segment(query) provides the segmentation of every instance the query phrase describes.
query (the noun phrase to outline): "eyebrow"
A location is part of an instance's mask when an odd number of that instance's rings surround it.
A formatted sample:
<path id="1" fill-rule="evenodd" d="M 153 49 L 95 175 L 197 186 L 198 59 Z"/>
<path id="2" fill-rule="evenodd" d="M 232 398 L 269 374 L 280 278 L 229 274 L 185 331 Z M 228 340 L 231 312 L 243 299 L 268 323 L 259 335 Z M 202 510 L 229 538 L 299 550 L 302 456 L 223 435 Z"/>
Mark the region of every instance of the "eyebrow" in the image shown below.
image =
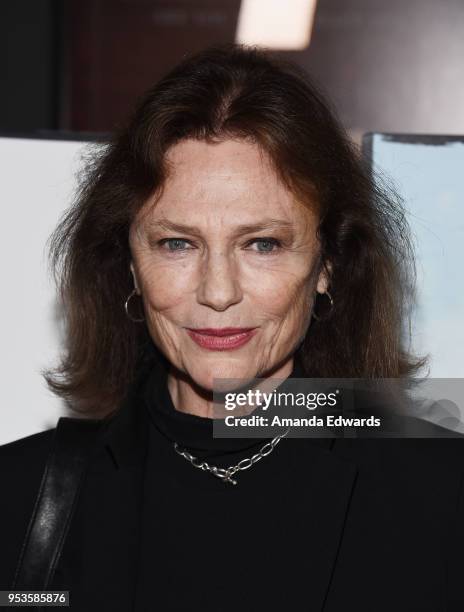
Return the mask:
<path id="1" fill-rule="evenodd" d="M 257 232 L 272 229 L 278 229 L 291 230 L 295 227 L 293 223 L 283 219 L 267 218 L 257 223 L 249 224 L 242 224 L 235 226 L 234 231 L 235 234 L 243 234 Z M 160 218 L 151 222 L 150 227 L 180 232 L 181 233 L 200 234 L 201 230 L 200 227 L 183 224 L 173 222 L 165 218 Z"/>

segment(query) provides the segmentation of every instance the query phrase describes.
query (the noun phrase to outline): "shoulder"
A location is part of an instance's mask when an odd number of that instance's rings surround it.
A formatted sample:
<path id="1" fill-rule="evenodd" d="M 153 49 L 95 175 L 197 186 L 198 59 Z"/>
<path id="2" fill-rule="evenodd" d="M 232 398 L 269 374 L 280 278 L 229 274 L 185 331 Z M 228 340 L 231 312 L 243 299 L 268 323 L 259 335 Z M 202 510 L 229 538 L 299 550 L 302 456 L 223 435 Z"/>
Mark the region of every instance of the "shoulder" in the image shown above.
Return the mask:
<path id="1" fill-rule="evenodd" d="M 47 452 L 50 448 L 53 437 L 57 427 L 54 427 L 35 434 L 30 435 L 13 441 L 6 444 L 0 445 L 0 461 L 12 459 L 11 460 L 24 458 L 24 454 L 34 454 Z"/>
<path id="2" fill-rule="evenodd" d="M 0 446 L 0 488 L 2 499 L 0 507 L 0 540 L 2 544 L 0 554 L 0 589 L 7 589 L 11 583 L 21 547 L 33 509 L 34 504 L 41 482 L 48 455 L 51 449 L 56 428 L 52 428 L 36 434 L 31 435 Z"/>
<path id="3" fill-rule="evenodd" d="M 4 492 L 7 485 L 7 490 L 23 489 L 28 483 L 35 482 L 39 473 L 43 470 L 48 455 L 51 449 L 56 428 L 52 428 L 35 434 L 30 435 L 0 446 L 0 483 Z"/>
<path id="4" fill-rule="evenodd" d="M 464 436 L 453 433 L 431 424 L 425 425 L 421 435 L 406 437 L 395 437 L 343 438 L 335 440 L 333 448 L 336 453 L 345 458 L 374 467 L 380 463 L 393 469 L 399 468 L 417 470 L 428 469 L 447 470 L 461 474 L 464 470 Z"/>
<path id="5" fill-rule="evenodd" d="M 348 430 L 350 435 L 341 439 L 337 439 L 337 445 L 339 449 L 346 449 L 354 453 L 360 458 L 364 456 L 390 456 L 390 460 L 395 464 L 397 460 L 403 462 L 407 459 L 413 463 L 426 463 L 433 462 L 443 466 L 458 466 L 460 461 L 463 468 L 464 450 L 464 434 L 447 428 L 428 420 L 414 416 L 379 411 L 373 413 L 378 419 L 381 427 L 358 427 L 353 430 Z"/>
<path id="6" fill-rule="evenodd" d="M 450 516 L 456 512 L 463 486 L 464 480 L 464 438 L 425 438 L 418 438 L 339 439 L 335 441 L 332 451 L 341 461 L 348 461 L 357 467 L 358 486 L 369 493 L 383 495 L 387 490 L 392 497 L 398 498 L 405 507 L 414 507 L 420 512 L 420 508 L 439 509 Z"/>
<path id="7" fill-rule="evenodd" d="M 37 485 L 40 479 L 53 443 L 54 435 L 57 427 L 24 437 L 0 446 L 0 484 L 2 492 L 7 497 L 12 494 L 20 496 L 32 486 Z"/>

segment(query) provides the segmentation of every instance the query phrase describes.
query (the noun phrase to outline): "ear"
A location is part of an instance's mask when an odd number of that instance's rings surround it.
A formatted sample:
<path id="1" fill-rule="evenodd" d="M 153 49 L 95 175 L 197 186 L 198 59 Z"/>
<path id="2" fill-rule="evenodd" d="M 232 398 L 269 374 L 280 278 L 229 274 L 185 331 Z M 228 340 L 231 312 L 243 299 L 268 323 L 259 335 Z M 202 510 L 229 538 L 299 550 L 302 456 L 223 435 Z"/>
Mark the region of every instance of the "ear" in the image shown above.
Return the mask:
<path id="1" fill-rule="evenodd" d="M 323 262 L 321 266 L 321 270 L 318 278 L 317 287 L 317 293 L 323 294 L 327 291 L 330 284 L 330 279 L 332 272 L 332 266 L 330 262 Z"/>
<path id="2" fill-rule="evenodd" d="M 130 268 L 133 278 L 134 285 L 137 293 L 140 295 L 141 292 L 140 291 L 137 280 L 136 275 L 134 268 L 133 261 L 131 261 L 130 264 Z"/>

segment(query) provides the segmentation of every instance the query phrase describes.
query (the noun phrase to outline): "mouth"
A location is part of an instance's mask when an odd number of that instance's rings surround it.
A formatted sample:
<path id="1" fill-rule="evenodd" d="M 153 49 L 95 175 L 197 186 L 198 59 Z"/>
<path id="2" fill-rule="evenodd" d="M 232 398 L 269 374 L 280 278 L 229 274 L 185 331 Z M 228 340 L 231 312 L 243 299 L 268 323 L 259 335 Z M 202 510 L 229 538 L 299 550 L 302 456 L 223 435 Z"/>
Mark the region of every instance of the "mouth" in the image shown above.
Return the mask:
<path id="1" fill-rule="evenodd" d="M 258 328 L 236 328 L 229 327 L 225 328 L 187 328 L 188 335 L 201 347 L 210 350 L 222 351 L 235 349 L 240 347 L 249 342 L 256 332 Z"/>

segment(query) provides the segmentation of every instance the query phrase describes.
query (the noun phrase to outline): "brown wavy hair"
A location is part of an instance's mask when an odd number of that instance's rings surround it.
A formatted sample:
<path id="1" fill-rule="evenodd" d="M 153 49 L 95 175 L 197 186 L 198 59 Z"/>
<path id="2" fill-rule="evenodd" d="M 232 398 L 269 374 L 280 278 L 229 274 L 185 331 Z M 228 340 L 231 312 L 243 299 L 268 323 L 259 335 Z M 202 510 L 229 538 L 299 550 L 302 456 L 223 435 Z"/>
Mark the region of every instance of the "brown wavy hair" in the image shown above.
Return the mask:
<path id="1" fill-rule="evenodd" d="M 313 320 L 297 352 L 307 376 L 319 377 L 395 378 L 412 376 L 427 360 L 412 357 L 403 346 L 414 282 L 413 251 L 402 202 L 392 189 L 373 176 L 368 164 L 347 136 L 329 102 L 303 70 L 274 54 L 252 47 L 231 44 L 212 47 L 185 59 L 143 95 L 127 124 L 116 131 L 110 142 L 100 148 L 86 168 L 75 200 L 50 237 L 50 262 L 61 298 L 66 326 L 66 349 L 59 366 L 42 372 L 51 390 L 79 412 L 106 414 L 116 409 L 145 364 L 157 354 L 145 323 L 130 322 L 123 306 L 134 285 L 129 267 L 131 256 L 128 240 L 130 223 L 148 198 L 161 190 L 166 176 L 165 155 L 168 148 L 182 139 L 193 138 L 211 142 L 229 138 L 251 139 L 265 149 L 281 178 L 308 207 L 317 204 L 322 260 L 325 266 L 330 262 L 330 292 L 334 305 L 327 315 Z M 320 313 L 326 296 L 318 296 L 315 307 Z"/>

